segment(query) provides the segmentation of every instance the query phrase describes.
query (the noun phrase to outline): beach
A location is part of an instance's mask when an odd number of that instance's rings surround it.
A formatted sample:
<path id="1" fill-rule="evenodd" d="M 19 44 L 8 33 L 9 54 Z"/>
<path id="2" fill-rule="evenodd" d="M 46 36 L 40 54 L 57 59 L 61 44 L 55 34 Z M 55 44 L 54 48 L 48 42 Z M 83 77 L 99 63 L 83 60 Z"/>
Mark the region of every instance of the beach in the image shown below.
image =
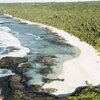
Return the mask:
<path id="1" fill-rule="evenodd" d="M 62 69 L 63 67 L 63 73 L 57 77 L 60 79 L 64 79 L 64 81 L 54 81 L 50 83 L 45 83 L 42 88 L 46 89 L 47 88 L 55 88 L 58 90 L 52 94 L 57 95 L 67 95 L 75 91 L 76 88 L 82 86 L 86 86 L 87 84 L 85 83 L 92 84 L 94 86 L 99 85 L 100 83 L 100 54 L 90 45 L 82 41 L 81 41 L 76 37 L 64 31 L 54 27 L 46 25 L 39 23 L 31 22 L 20 18 L 14 17 L 16 19 L 22 21 L 20 22 L 27 23 L 33 25 L 39 25 L 41 27 L 46 28 L 50 30 L 56 34 L 56 33 L 62 37 L 65 38 L 67 44 L 68 43 L 74 46 L 75 46 L 80 49 L 81 52 L 79 56 L 73 59 L 67 61 L 63 63 Z M 13 17 L 14 16 L 11 16 L 9 17 Z M 7 16 L 9 16 L 8 14 Z"/>

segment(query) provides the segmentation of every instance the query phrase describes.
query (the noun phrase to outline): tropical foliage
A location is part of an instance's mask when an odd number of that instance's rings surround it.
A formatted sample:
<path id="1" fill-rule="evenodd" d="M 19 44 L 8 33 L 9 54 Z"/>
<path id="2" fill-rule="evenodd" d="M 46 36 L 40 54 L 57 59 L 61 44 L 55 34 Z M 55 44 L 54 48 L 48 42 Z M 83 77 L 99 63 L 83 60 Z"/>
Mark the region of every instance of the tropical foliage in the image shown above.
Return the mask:
<path id="1" fill-rule="evenodd" d="M 83 3 L 79 2 L 77 3 L 45 3 L 41 4 L 37 3 L 33 4 L 4 4 L 0 5 L 0 12 L 3 13 L 7 13 L 12 15 L 15 16 L 27 19 L 31 21 L 39 22 L 42 23 L 46 24 L 51 25 L 64 30 L 78 37 L 83 41 L 85 41 L 93 46 L 100 51 L 100 2 L 89 2 Z"/>

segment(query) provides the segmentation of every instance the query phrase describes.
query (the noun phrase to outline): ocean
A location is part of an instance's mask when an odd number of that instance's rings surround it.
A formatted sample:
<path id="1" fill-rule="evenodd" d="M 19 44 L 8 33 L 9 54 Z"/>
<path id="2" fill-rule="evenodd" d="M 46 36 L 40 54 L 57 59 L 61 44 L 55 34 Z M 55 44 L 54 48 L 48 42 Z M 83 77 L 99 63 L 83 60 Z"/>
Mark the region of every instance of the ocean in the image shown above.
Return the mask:
<path id="1" fill-rule="evenodd" d="M 42 85 L 44 81 L 42 80 L 45 79 L 56 79 L 58 75 L 60 75 L 62 72 L 63 62 L 67 60 L 75 58 L 79 52 L 79 50 L 75 47 L 65 42 L 64 38 L 63 38 L 57 35 L 57 33 L 54 33 L 47 29 L 40 26 L 34 25 L 28 25 L 30 24 L 20 22 L 20 21 L 13 18 L 8 17 L 2 14 L 0 14 L 0 59 L 2 59 L 4 57 L 26 57 L 28 58 L 28 62 L 27 62 L 30 66 L 29 70 L 26 72 L 22 74 L 24 74 L 28 77 L 30 78 L 27 83 L 29 85 Z M 10 75 L 14 75 L 11 70 L 4 69 L 0 69 L 0 77 L 4 77 Z"/>

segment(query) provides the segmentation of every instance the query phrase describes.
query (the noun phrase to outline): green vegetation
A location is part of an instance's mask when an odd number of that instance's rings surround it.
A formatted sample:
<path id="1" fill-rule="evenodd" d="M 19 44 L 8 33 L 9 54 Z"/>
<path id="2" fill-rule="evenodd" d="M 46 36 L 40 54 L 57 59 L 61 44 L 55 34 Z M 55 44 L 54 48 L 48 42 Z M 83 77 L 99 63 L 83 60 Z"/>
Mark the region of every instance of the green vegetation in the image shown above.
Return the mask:
<path id="1" fill-rule="evenodd" d="M 34 4 L 1 4 L 0 7 L 0 12 L 3 13 L 7 13 L 12 15 L 15 16 L 30 20 L 31 21 L 39 22 L 42 23 L 46 24 L 51 25 L 64 30 L 72 34 L 73 34 L 78 37 L 83 41 L 85 41 L 93 46 L 99 51 L 100 51 L 100 2 L 88 2 L 84 3 L 78 2 L 80 3 L 54 3 Z"/>
<path id="2" fill-rule="evenodd" d="M 88 88 L 85 88 L 77 90 L 75 94 L 73 95 L 75 96 L 70 96 L 69 95 L 68 100 L 100 100 L 100 88 L 94 87 L 96 88 L 93 87 L 89 88 L 91 87 L 86 87 Z"/>
<path id="3" fill-rule="evenodd" d="M 89 2 L 83 3 L 79 2 L 77 3 L 47 3 L 41 4 L 37 3 L 33 4 L 1 4 L 0 7 L 0 12 L 3 13 L 7 13 L 17 17 L 23 18 L 28 20 L 42 23 L 50 25 L 64 30 L 78 37 L 83 41 L 85 41 L 90 44 L 94 47 L 100 52 L 100 2 Z M 95 89 L 89 88 L 91 89 L 85 89 L 84 92 L 80 92 L 80 93 L 74 96 L 71 96 L 67 99 L 72 100 L 100 100 L 100 89 Z"/>

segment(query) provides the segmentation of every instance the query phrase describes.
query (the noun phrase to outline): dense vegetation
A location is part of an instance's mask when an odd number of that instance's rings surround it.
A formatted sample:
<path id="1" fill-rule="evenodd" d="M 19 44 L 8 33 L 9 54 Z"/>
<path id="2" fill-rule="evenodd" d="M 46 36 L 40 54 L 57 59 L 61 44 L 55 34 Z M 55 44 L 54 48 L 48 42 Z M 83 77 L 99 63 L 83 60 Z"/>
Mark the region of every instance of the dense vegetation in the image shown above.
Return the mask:
<path id="1" fill-rule="evenodd" d="M 99 51 L 100 51 L 100 2 L 90 2 L 84 3 L 78 2 L 80 3 L 50 3 L 38 4 L 40 3 L 32 4 L 4 4 L 0 5 L 0 12 L 3 13 L 7 13 L 17 17 L 23 18 L 28 20 L 42 23 L 46 24 L 51 25 L 64 30 L 78 37 L 83 41 L 85 41 L 93 46 Z M 100 90 L 93 91 L 91 91 L 91 92 L 87 90 L 87 91 L 81 93 L 77 95 L 69 97 L 69 100 L 100 100 Z M 99 93 L 97 92 L 99 91 Z"/>
<path id="2" fill-rule="evenodd" d="M 88 86 L 89 87 L 85 87 L 77 89 L 77 90 L 74 94 L 74 95 L 68 97 L 68 100 L 100 100 L 100 88 L 96 87 Z"/>
<path id="3" fill-rule="evenodd" d="M 0 5 L 0 12 L 3 13 L 7 13 L 12 15 L 15 16 L 27 19 L 31 21 L 40 22 L 42 23 L 51 25 L 64 30 L 73 34 L 78 37 L 83 41 L 85 41 L 90 44 L 94 46 L 99 52 L 100 50 L 100 2 L 90 2 L 84 3 L 78 2 L 80 3 L 54 3 L 36 4 L 4 4 Z"/>

